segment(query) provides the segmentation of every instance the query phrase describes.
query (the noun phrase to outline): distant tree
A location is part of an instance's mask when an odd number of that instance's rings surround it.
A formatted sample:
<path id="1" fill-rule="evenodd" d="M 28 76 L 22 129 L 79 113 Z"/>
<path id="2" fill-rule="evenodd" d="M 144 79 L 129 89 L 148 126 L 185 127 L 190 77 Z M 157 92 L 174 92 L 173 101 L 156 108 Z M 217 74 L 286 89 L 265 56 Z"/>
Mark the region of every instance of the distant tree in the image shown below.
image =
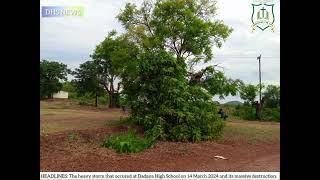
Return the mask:
<path id="1" fill-rule="evenodd" d="M 264 94 L 263 92 L 263 96 L 264 96 L 266 100 L 265 107 L 275 108 L 280 106 L 280 86 L 272 85 L 268 85 L 266 88 Z"/>
<path id="2" fill-rule="evenodd" d="M 63 85 L 62 90 L 61 88 L 62 91 L 71 92 L 75 92 L 76 90 L 74 82 L 70 81 L 72 82 L 67 81 L 62 83 Z"/>
<path id="3" fill-rule="evenodd" d="M 260 89 L 260 86 L 258 85 L 254 85 L 248 84 L 250 85 L 242 85 L 240 88 L 240 95 L 241 99 L 245 100 L 245 103 L 243 104 L 247 105 L 252 104 L 250 105 L 255 106 L 256 112 L 256 117 L 257 119 L 261 119 L 261 111 L 264 105 L 265 99 L 265 97 L 262 97 L 261 102 L 257 101 L 255 101 L 255 99 L 257 96 Z M 264 88 L 264 86 L 262 83 L 262 88 Z"/>
<path id="4" fill-rule="evenodd" d="M 204 75 L 200 80 L 199 85 L 208 91 L 212 96 L 219 95 L 220 99 L 222 99 L 226 96 L 230 95 L 235 96 L 239 91 L 240 86 L 244 83 L 240 80 L 238 79 L 234 79 L 236 80 L 230 78 L 228 79 L 221 71 L 217 71 L 210 66 L 209 66 L 206 71 Z"/>
<path id="5" fill-rule="evenodd" d="M 63 86 L 62 83 L 63 80 L 67 80 L 67 76 L 70 71 L 65 64 L 57 62 L 45 60 L 41 60 L 40 63 L 40 98 L 52 98 L 53 93 L 55 93 L 61 90 Z"/>
<path id="6" fill-rule="evenodd" d="M 87 85 L 82 85 L 84 91 L 89 91 L 93 92 L 96 88 L 98 93 L 102 90 L 108 94 L 109 98 L 109 107 L 114 108 L 119 106 L 119 96 L 121 85 L 121 79 L 120 75 L 124 73 L 124 69 L 127 68 L 127 62 L 136 57 L 138 49 L 133 43 L 129 41 L 127 36 L 116 36 L 116 31 L 111 31 L 107 36 L 101 43 L 97 45 L 91 57 L 92 57 L 93 61 L 88 61 L 75 74 L 78 74 L 77 78 L 83 80 L 87 78 Z M 83 74 L 80 77 L 79 74 Z"/>
<path id="7" fill-rule="evenodd" d="M 259 91 L 259 86 L 257 86 L 249 84 L 250 85 L 242 85 L 240 88 L 240 98 L 244 100 L 245 102 L 245 104 L 254 104 L 255 100 L 255 98 L 256 98 Z"/>
<path id="8" fill-rule="evenodd" d="M 105 93 L 105 91 L 101 85 L 100 84 L 100 80 L 98 72 L 98 65 L 93 61 L 87 61 L 84 63 L 80 64 L 79 68 L 76 68 L 73 74 L 75 78 L 73 81 L 75 85 L 76 92 L 80 95 L 84 95 L 87 93 L 92 96 L 95 96 L 95 105 L 97 108 L 98 102 L 98 96 L 99 96 Z"/>

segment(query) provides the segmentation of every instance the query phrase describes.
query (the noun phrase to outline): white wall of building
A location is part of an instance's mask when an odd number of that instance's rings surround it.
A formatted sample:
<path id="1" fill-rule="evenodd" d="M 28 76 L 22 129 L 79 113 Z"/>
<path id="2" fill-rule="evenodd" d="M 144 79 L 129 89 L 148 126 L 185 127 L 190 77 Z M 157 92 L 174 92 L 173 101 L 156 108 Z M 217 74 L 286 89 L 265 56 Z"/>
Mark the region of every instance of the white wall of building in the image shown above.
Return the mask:
<path id="1" fill-rule="evenodd" d="M 66 99 L 68 99 L 68 92 L 62 91 L 57 92 L 59 93 L 54 93 L 53 96 L 53 98 Z"/>

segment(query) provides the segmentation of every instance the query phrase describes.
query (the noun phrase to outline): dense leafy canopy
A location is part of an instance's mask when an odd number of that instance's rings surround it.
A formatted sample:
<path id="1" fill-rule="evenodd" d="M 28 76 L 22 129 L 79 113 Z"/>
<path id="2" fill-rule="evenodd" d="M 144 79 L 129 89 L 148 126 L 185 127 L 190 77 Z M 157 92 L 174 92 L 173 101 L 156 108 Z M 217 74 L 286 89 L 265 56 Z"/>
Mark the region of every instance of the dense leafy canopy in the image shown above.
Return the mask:
<path id="1" fill-rule="evenodd" d="M 240 95 L 241 99 L 245 100 L 246 102 L 250 104 L 254 104 L 255 98 L 256 98 L 259 91 L 259 86 L 251 85 L 253 84 L 249 84 L 247 85 L 242 85 L 240 89 Z"/>
<path id="2" fill-rule="evenodd" d="M 53 93 L 55 93 L 61 90 L 62 88 L 62 82 L 63 80 L 67 80 L 67 76 L 70 71 L 65 64 L 57 62 L 44 60 L 40 60 L 40 98 L 51 98 Z"/>
<path id="3" fill-rule="evenodd" d="M 265 96 L 266 102 L 265 106 L 271 108 L 281 107 L 280 106 L 280 86 L 272 85 L 268 85 L 266 88 L 264 93 L 263 94 L 264 98 Z"/>
<path id="4" fill-rule="evenodd" d="M 134 59 L 137 53 L 137 49 L 133 43 L 129 41 L 125 35 L 116 37 L 116 31 L 111 31 L 107 36 L 101 43 L 97 45 L 92 55 L 91 56 L 93 60 L 87 61 L 79 66 L 73 73 L 75 76 L 76 88 L 79 94 L 91 93 L 93 95 L 98 96 L 104 93 L 107 93 L 109 97 L 109 107 L 112 108 L 117 107 L 119 104 L 120 79 L 120 74 L 124 74 L 124 69 L 126 69 L 126 65 L 129 60 Z"/>
<path id="5" fill-rule="evenodd" d="M 209 65 L 196 73 L 194 67 L 198 62 L 206 64 L 213 58 L 212 46 L 220 47 L 233 30 L 220 21 L 214 19 L 216 10 L 215 1 L 203 0 L 158 0 L 154 3 L 146 0 L 139 9 L 135 4 L 128 3 L 117 17 L 126 30 L 126 36 L 139 50 L 138 55 L 125 63 L 121 76 L 124 94 L 126 95 L 128 104 L 132 110 L 131 119 L 144 126 L 148 134 L 158 138 L 163 138 L 175 141 L 194 141 L 211 139 L 221 135 L 224 124 L 217 116 L 216 106 L 212 99 L 213 95 L 235 95 L 241 81 L 227 79 L 222 72 L 217 71 L 213 65 Z"/>
<path id="6" fill-rule="evenodd" d="M 100 95 L 105 92 L 101 86 L 99 86 L 99 82 L 98 75 L 97 66 L 94 61 L 86 61 L 85 63 L 81 64 L 80 65 L 78 69 L 77 67 L 73 73 L 75 79 L 73 81 L 75 85 L 77 93 L 81 95 L 83 95 L 87 93 L 91 94 L 92 96 L 96 95 Z"/>

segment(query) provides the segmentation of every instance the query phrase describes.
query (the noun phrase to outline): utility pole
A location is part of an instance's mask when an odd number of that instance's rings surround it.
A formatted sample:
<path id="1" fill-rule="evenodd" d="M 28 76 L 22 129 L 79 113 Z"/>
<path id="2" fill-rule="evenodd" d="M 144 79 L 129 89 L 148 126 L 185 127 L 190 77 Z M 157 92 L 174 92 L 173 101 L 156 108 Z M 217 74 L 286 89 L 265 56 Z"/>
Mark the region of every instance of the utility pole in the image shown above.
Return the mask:
<path id="1" fill-rule="evenodd" d="M 257 107 L 256 108 L 256 114 L 259 120 L 261 119 L 261 110 L 262 106 L 261 101 L 262 100 L 261 97 L 261 92 L 262 88 L 261 81 L 261 53 L 260 56 L 257 57 L 257 58 L 259 61 L 259 85 L 260 89 L 259 96 L 259 102 Z"/>
<path id="2" fill-rule="evenodd" d="M 260 56 L 257 57 L 257 58 L 259 61 L 259 85 L 260 89 L 259 96 L 259 101 L 261 105 L 261 93 L 262 89 L 261 80 L 261 53 Z"/>
<path id="3" fill-rule="evenodd" d="M 98 80 L 98 74 L 96 74 L 96 82 L 97 82 L 95 90 L 95 107 L 98 107 L 98 91 L 97 93 L 98 89 L 99 84 L 97 78 Z"/>

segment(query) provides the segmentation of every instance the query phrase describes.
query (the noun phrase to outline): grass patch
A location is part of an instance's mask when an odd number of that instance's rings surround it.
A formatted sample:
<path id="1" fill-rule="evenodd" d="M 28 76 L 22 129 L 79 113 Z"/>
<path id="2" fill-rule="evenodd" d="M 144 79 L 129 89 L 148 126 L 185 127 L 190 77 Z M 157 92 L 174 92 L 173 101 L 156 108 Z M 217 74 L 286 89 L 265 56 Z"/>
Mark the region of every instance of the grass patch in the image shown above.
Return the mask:
<path id="1" fill-rule="evenodd" d="M 40 133 L 41 135 L 45 134 L 56 133 L 54 132 L 59 132 L 67 130 L 71 129 L 69 128 L 71 127 L 66 127 L 58 123 L 52 123 L 48 124 L 45 124 L 41 125 L 40 129 Z"/>
<path id="2" fill-rule="evenodd" d="M 129 120 L 131 119 L 127 118 L 122 118 L 124 117 L 120 116 L 120 120 L 108 120 L 105 125 L 108 126 L 113 126 L 111 127 L 118 126 L 131 126 L 135 124 Z"/>
<path id="3" fill-rule="evenodd" d="M 66 144 L 70 143 L 79 139 L 79 137 L 77 133 L 71 132 L 73 133 L 69 133 L 68 137 L 65 141 L 65 145 Z"/>
<path id="4" fill-rule="evenodd" d="M 219 105 L 219 108 L 221 108 L 225 111 L 228 116 L 228 119 L 234 119 L 253 120 L 259 120 L 256 118 L 255 111 L 255 107 L 240 105 L 226 105 L 222 104 L 224 105 Z M 261 113 L 261 118 L 263 118 L 259 121 L 267 121 L 280 122 L 280 108 L 269 108 L 263 107 Z"/>
<path id="5" fill-rule="evenodd" d="M 105 147 L 114 149 L 116 152 L 121 153 L 135 153 L 143 151 L 147 148 L 149 148 L 154 143 L 150 140 L 145 138 L 138 137 L 135 132 L 134 132 L 130 130 L 126 133 L 115 135 L 117 136 L 112 136 L 112 135 L 106 138 L 102 146 Z"/>
<path id="6" fill-rule="evenodd" d="M 67 110 L 62 109 L 56 110 L 57 109 L 47 108 L 41 108 L 40 111 L 40 115 L 72 115 L 73 113 L 73 112 L 66 109 Z"/>
<path id="7" fill-rule="evenodd" d="M 46 107 L 49 109 L 66 109 L 70 108 L 70 106 L 64 105 L 53 105 L 51 106 Z"/>
<path id="8" fill-rule="evenodd" d="M 228 123 L 225 128 L 222 140 L 223 140 L 244 141 L 250 144 L 254 144 L 258 142 L 272 142 L 279 141 L 280 139 L 280 128 L 275 126 L 267 125 L 261 125 L 257 126 L 245 124 L 234 124 Z"/>

